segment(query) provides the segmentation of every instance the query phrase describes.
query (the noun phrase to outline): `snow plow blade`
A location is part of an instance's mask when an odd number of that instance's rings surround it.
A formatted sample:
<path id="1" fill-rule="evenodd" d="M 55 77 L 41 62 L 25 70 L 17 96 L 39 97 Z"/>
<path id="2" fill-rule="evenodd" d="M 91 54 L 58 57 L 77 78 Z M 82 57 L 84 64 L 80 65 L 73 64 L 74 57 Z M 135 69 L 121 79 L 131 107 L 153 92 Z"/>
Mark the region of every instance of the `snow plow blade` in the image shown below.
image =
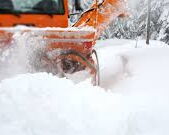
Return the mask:
<path id="1" fill-rule="evenodd" d="M 36 38 L 41 39 L 41 43 L 43 40 L 43 45 L 39 44 L 38 47 L 39 45 L 40 50 L 38 49 L 33 52 L 35 57 L 33 59 L 31 63 L 37 71 L 41 71 L 52 72 L 53 74 L 57 74 L 62 77 L 64 78 L 65 74 L 70 74 L 87 69 L 94 78 L 93 78 L 95 86 L 96 85 L 98 85 L 98 80 L 96 83 L 96 81 L 98 77 L 97 73 L 98 73 L 96 64 L 97 62 L 93 60 L 92 55 L 96 55 L 93 52 L 93 47 L 95 43 L 95 31 L 96 30 L 91 27 L 81 28 L 28 28 L 22 29 L 15 27 L 17 28 L 2 28 L 0 31 L 0 48 L 3 49 L 10 47 L 10 43 L 15 41 L 14 37 L 15 33 L 19 32 L 22 35 L 28 35 L 26 39 L 27 44 L 29 44 L 29 39 L 37 40 L 36 39 Z"/>

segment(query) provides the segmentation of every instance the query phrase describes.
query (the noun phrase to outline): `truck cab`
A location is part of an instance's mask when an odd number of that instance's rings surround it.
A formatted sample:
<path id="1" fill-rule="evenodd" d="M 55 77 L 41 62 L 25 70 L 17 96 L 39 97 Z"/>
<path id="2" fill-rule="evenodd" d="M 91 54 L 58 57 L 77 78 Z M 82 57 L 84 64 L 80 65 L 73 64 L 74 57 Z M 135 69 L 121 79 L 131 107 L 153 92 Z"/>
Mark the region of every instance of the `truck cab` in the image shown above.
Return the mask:
<path id="1" fill-rule="evenodd" d="M 66 0 L 0 0 L 0 27 L 13 27 L 18 25 L 22 25 L 38 27 L 44 28 L 42 27 L 64 27 L 62 28 L 68 27 L 68 1 Z"/>

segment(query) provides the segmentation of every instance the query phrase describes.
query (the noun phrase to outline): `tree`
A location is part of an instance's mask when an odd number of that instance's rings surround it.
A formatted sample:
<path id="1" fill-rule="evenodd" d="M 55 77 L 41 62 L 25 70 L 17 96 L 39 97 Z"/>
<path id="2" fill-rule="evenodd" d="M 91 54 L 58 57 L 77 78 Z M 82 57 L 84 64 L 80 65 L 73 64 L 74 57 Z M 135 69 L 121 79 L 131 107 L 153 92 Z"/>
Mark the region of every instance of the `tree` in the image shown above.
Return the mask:
<path id="1" fill-rule="evenodd" d="M 146 5 L 148 5 L 147 18 L 147 33 L 146 40 L 146 44 L 149 45 L 150 35 L 150 27 L 151 15 L 150 17 L 151 11 L 151 0 L 148 0 L 148 4 Z"/>
<path id="2" fill-rule="evenodd" d="M 81 6 L 80 0 L 75 0 L 75 9 L 79 11 L 82 11 L 83 10 Z"/>

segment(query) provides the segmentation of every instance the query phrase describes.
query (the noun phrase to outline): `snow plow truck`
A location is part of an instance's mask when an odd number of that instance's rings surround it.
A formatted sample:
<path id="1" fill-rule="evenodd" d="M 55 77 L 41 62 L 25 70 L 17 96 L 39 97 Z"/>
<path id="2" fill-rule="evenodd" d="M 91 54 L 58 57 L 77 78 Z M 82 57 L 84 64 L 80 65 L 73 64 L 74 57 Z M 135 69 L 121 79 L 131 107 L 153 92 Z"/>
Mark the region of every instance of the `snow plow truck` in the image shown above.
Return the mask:
<path id="1" fill-rule="evenodd" d="M 126 0 L 93 0 L 93 3 L 90 8 L 85 11 L 82 11 L 80 16 L 75 23 L 70 26 L 69 21 L 69 17 L 77 13 L 70 14 L 68 0 L 0 0 L 0 47 L 1 51 L 2 51 L 9 47 L 12 41 L 14 40 L 13 37 L 16 31 L 22 31 L 22 33 L 31 33 L 32 37 L 39 36 L 44 40 L 46 44 L 43 50 L 43 55 L 38 59 L 41 64 L 41 66 L 50 67 L 48 71 L 61 76 L 64 77 L 66 73 L 72 74 L 76 72 L 84 70 L 88 70 L 93 77 L 93 85 L 99 85 L 99 67 L 97 54 L 93 47 L 94 47 L 96 41 L 109 24 L 118 17 L 122 17 L 126 15 Z M 75 7 L 78 11 L 82 9 L 79 4 L 81 0 L 75 0 Z M 21 25 L 27 27 L 21 29 L 16 27 Z"/>

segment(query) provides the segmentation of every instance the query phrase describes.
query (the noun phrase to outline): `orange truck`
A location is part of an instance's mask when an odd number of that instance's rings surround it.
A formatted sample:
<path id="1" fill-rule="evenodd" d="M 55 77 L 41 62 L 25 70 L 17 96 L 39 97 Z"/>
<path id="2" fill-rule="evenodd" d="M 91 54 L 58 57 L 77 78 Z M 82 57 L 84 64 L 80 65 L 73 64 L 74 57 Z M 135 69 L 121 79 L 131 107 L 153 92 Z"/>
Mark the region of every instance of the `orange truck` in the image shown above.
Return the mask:
<path id="1" fill-rule="evenodd" d="M 29 32 L 36 31 L 36 35 L 37 34 L 41 35 L 43 40 L 50 40 L 43 50 L 44 55 L 38 61 L 44 60 L 51 66 L 56 69 L 55 72 L 51 71 L 55 74 L 61 73 L 62 77 L 67 73 L 71 74 L 82 70 L 89 69 L 91 74 L 93 75 L 94 85 L 99 85 L 99 68 L 97 54 L 93 47 L 95 44 L 95 42 L 99 36 L 106 28 L 110 23 L 118 17 L 125 16 L 126 12 L 126 0 L 93 0 L 93 4 L 91 6 L 88 10 L 82 12 L 79 18 L 76 23 L 71 26 L 68 24 L 70 16 L 68 6 L 68 0 L 0 0 L 0 49 L 2 50 L 10 45 L 10 43 L 13 39 L 13 35 L 14 35 L 16 31 Z M 17 27 L 15 27 L 19 25 L 29 26 L 24 29 L 20 29 Z M 52 58 L 47 55 L 53 53 Z M 81 0 L 75 0 L 75 2 L 79 2 Z"/>

